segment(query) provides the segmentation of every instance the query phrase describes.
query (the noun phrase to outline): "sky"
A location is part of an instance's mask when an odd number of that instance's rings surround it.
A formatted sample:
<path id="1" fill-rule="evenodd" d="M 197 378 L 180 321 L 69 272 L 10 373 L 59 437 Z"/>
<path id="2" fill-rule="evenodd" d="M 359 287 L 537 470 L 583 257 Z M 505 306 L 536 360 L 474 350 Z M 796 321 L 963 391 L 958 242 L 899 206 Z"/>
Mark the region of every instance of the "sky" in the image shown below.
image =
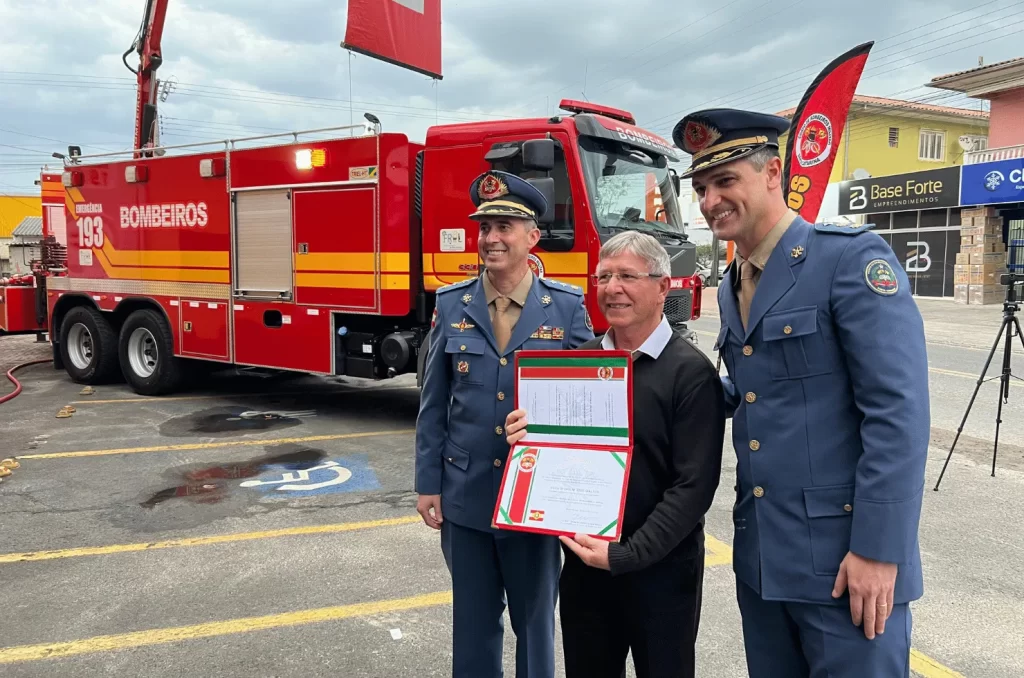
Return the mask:
<path id="1" fill-rule="evenodd" d="M 1024 3 L 999 0 L 865 0 L 846 2 L 798 0 L 720 0 L 714 3 L 685 0 L 442 0 L 442 81 L 342 49 L 347 7 L 345 0 L 290 0 L 286 2 L 254 2 L 250 0 L 170 0 L 162 46 L 164 59 L 158 75 L 173 84 L 161 106 L 163 143 L 176 144 L 363 122 L 364 111 L 378 116 L 385 131 L 399 131 L 420 142 L 433 124 L 555 114 L 562 98 L 583 99 L 632 111 L 640 126 L 670 139 L 672 127 L 686 113 L 709 107 L 733 107 L 775 112 L 794 106 L 820 69 L 838 54 L 865 41 L 876 41 L 857 93 L 976 108 L 978 103 L 959 94 L 922 87 L 937 75 L 1024 55 L 1018 44 L 1024 27 Z M 121 61 L 139 29 L 145 0 L 0 0 L 0 194 L 39 194 L 34 182 L 42 165 L 74 143 L 90 153 L 128 149 L 132 142 L 135 78 Z"/>

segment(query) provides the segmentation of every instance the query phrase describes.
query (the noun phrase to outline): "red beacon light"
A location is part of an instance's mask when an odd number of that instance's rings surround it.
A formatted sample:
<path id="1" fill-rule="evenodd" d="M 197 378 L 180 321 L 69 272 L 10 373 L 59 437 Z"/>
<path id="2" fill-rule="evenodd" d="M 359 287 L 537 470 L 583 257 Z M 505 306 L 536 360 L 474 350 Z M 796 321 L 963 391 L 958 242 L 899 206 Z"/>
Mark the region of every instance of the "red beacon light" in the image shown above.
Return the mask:
<path id="1" fill-rule="evenodd" d="M 636 121 L 632 113 L 624 110 L 583 101 L 564 99 L 559 104 L 560 109 L 570 112 L 577 113 L 588 113 L 600 115 L 621 121 L 631 125 L 635 125 Z"/>

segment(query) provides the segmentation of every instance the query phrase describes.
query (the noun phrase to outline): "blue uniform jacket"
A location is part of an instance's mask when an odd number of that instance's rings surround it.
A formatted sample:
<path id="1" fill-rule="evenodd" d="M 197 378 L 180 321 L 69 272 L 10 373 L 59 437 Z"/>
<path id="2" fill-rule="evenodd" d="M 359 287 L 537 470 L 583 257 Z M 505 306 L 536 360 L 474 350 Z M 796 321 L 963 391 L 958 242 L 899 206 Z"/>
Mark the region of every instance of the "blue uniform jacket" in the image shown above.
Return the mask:
<path id="1" fill-rule="evenodd" d="M 798 216 L 769 257 L 753 298 L 747 330 L 743 329 L 733 286 L 735 266 L 726 273 L 718 292 L 721 326 L 716 344 L 729 373 L 723 378 L 737 459 L 737 495 L 734 510 L 734 569 L 738 578 L 767 599 L 832 604 L 831 592 L 842 560 L 849 550 L 867 558 L 900 564 L 893 597 L 896 604 L 918 599 L 923 592 L 918 536 L 930 426 L 928 369 L 923 323 L 907 277 L 888 244 L 878 234 L 859 228 L 812 225 Z"/>
<path id="2" fill-rule="evenodd" d="M 482 530 L 489 530 L 509 449 L 504 430 L 505 419 L 514 406 L 514 352 L 519 349 L 574 349 L 594 336 L 580 288 L 555 281 L 536 277 L 505 352 L 498 354 L 482 281 L 476 278 L 438 289 L 436 300 L 436 316 L 424 372 L 416 431 L 415 491 L 420 494 L 441 494 L 443 520 Z"/>

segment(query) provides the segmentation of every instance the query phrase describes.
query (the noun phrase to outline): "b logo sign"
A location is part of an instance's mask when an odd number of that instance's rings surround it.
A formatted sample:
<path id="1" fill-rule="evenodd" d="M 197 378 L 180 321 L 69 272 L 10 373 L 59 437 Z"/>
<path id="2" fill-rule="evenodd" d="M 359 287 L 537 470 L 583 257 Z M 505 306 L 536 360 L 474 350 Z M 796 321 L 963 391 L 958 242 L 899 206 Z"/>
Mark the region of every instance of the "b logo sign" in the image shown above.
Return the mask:
<path id="1" fill-rule="evenodd" d="M 908 272 L 925 272 L 929 270 L 932 262 L 929 255 L 930 251 L 930 245 L 925 241 L 914 241 L 908 243 L 908 247 L 915 247 L 916 249 L 912 255 L 906 260 L 905 269 Z"/>

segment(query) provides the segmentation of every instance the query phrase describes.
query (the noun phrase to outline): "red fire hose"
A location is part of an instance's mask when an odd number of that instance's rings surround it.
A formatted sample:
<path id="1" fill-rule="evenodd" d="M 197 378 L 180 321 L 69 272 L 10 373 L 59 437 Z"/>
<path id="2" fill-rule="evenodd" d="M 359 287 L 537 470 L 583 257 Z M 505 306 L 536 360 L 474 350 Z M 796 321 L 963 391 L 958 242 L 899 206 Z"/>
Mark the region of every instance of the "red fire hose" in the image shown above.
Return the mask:
<path id="1" fill-rule="evenodd" d="M 26 362 L 12 368 L 7 372 L 6 376 L 15 386 L 15 390 L 11 393 L 6 395 L 0 396 L 0 405 L 14 398 L 21 392 L 22 388 L 21 383 L 12 375 L 16 370 L 36 364 L 52 362 L 52 358 L 48 358 Z"/>

